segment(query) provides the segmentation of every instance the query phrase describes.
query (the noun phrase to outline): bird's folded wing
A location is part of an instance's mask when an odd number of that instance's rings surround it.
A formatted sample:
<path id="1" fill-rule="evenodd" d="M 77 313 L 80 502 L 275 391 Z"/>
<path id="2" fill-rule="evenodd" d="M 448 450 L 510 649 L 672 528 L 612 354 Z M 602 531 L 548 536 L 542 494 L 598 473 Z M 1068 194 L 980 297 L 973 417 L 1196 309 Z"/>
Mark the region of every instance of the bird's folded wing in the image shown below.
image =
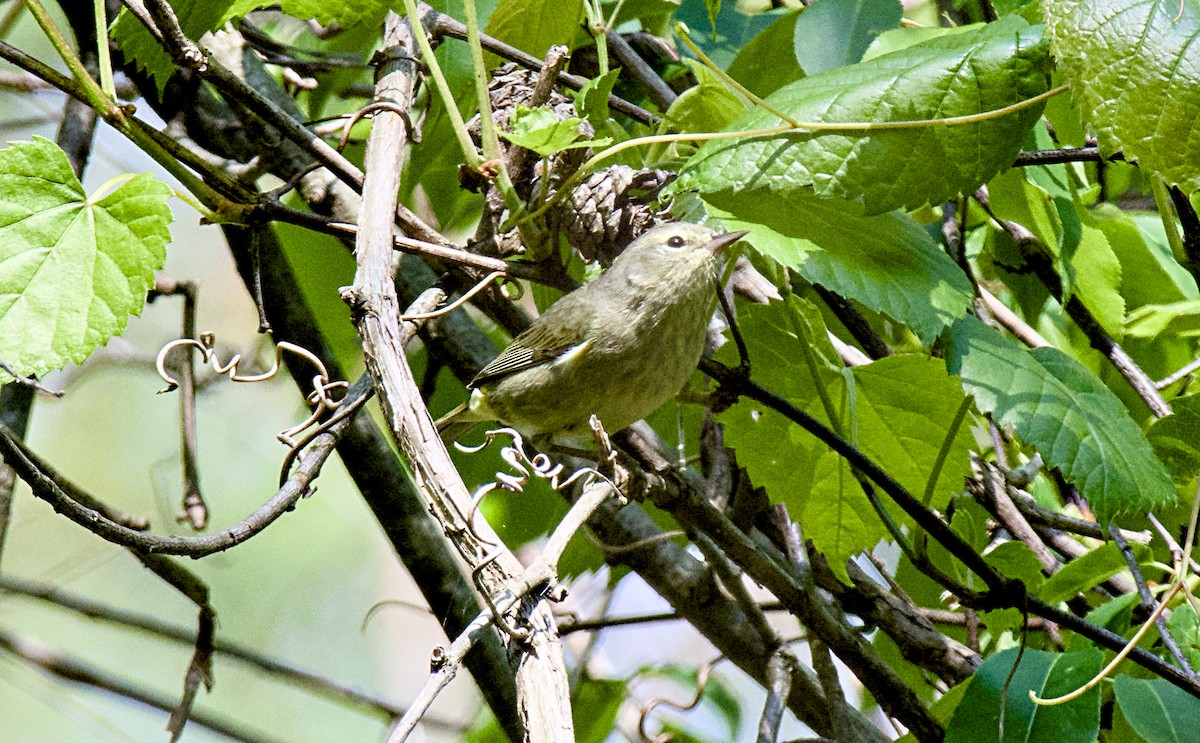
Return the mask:
<path id="1" fill-rule="evenodd" d="M 584 343 L 590 322 L 590 309 L 586 304 L 570 301 L 576 296 L 572 293 L 551 307 L 541 319 L 524 332 L 517 336 L 509 347 L 482 369 L 468 386 L 472 388 L 557 359 Z M 564 310 L 570 311 L 571 323 L 560 323 L 551 315 L 557 315 Z"/>

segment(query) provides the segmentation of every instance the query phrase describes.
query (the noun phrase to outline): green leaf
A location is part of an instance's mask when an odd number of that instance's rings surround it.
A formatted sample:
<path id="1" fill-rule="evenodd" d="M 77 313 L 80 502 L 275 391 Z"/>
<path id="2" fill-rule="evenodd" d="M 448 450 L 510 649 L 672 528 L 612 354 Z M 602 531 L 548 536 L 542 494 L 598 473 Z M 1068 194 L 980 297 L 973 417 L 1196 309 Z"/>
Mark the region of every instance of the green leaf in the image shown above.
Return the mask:
<path id="1" fill-rule="evenodd" d="M 737 450 L 739 460 L 757 485 L 764 487 L 772 499 L 786 504 L 792 518 L 805 524 L 805 533 L 830 560 L 830 566 L 844 576 L 844 558 L 873 545 L 888 534 L 842 460 L 806 432 L 783 417 L 743 401 L 722 414 L 727 445 Z M 739 305 L 739 326 L 748 346 L 755 380 L 798 407 L 829 421 L 816 397 L 817 385 L 833 390 L 834 398 L 841 398 L 842 377 L 835 371 L 841 364 L 829 342 L 819 310 L 811 304 L 791 294 L 786 304 L 779 302 L 763 305 Z M 816 359 L 816 381 L 801 354 L 801 343 L 809 343 Z M 718 350 L 717 359 L 736 364 L 736 350 L 729 343 Z"/>
<path id="2" fill-rule="evenodd" d="M 970 474 L 970 453 L 975 443 L 967 425 L 960 422 L 955 432 L 953 425 L 965 398 L 960 381 L 947 373 L 943 360 L 921 355 L 893 355 L 853 369 L 857 392 L 855 425 L 858 431 L 858 446 L 919 498 L 925 491 L 935 463 L 949 436 L 953 434 L 930 501 L 932 508 L 943 510 L 951 495 L 962 490 L 963 478 Z"/>
<path id="3" fill-rule="evenodd" d="M 657 127 L 657 133 L 697 132 L 709 132 L 722 129 L 744 112 L 746 108 L 742 100 L 730 91 L 727 85 L 704 66 L 692 60 L 685 60 L 697 79 L 697 84 L 679 95 L 670 106 Z M 692 144 L 676 143 L 657 144 L 647 149 L 646 161 L 660 163 L 690 155 L 694 150 Z"/>
<path id="4" fill-rule="evenodd" d="M 1131 217 L 1110 204 L 1100 204 L 1089 212 L 1089 223 L 1104 233 L 1111 249 L 1120 263 L 1123 276 L 1121 291 L 1128 309 L 1132 310 L 1147 304 L 1160 304 L 1198 298 L 1195 280 L 1174 258 L 1166 245 L 1146 240 Z"/>
<path id="5" fill-rule="evenodd" d="M 729 66 L 727 73 L 758 96 L 766 96 L 783 86 L 803 77 L 804 73 L 797 60 L 794 51 L 794 29 L 800 12 L 796 10 L 787 10 L 778 14 L 777 20 L 749 41 L 738 53 Z"/>
<path id="6" fill-rule="evenodd" d="M 1041 599 L 1051 604 L 1058 604 L 1092 587 L 1129 568 L 1116 543 L 1106 542 L 1100 546 L 1069 562 L 1056 573 L 1048 578 L 1038 594 Z"/>
<path id="7" fill-rule="evenodd" d="M 71 362 L 80 363 L 96 348 L 124 330 L 130 314 L 140 314 L 156 270 L 163 266 L 171 213 L 167 203 L 173 189 L 147 174 L 135 175 L 102 199 L 88 198 L 63 153 L 53 142 L 39 137 L 28 143 L 14 143 L 0 152 L 0 357 L 22 374 L 40 375 Z"/>
<path id="8" fill-rule="evenodd" d="M 1037 121 L 1042 107 L 1036 104 L 996 119 L 965 125 L 840 132 L 796 130 L 773 136 L 706 142 L 681 173 L 676 187 L 709 193 L 719 191 L 777 191 L 790 193 L 809 186 L 824 198 L 862 199 L 869 215 L 940 202 L 980 184 L 1011 164 L 1025 135 Z M 930 120 L 993 111 L 1047 91 L 1048 87 L 1048 45 L 1040 40 L 1040 29 L 1012 17 L 967 32 L 933 39 L 872 60 L 807 77 L 779 89 L 766 99 L 776 108 L 797 121 L 834 123 Z M 778 116 L 757 108 L 734 122 L 727 131 L 754 131 L 781 125 Z"/>
<path id="9" fill-rule="evenodd" d="M 336 22 L 343 27 L 365 24 L 378 25 L 387 11 L 393 7 L 393 3 L 388 0 L 282 0 L 280 7 L 283 13 L 304 20 L 313 19 L 324 25 Z M 234 0 L 222 22 L 243 16 L 255 9 L 271 5 L 265 0 Z M 395 7 L 401 7 L 399 3 L 395 3 Z"/>
<path id="10" fill-rule="evenodd" d="M 738 10 L 739 2 L 721 2 L 715 25 L 710 22 L 707 3 L 692 1 L 680 3 L 674 13 L 676 19 L 692 29 L 691 39 L 719 68 L 726 69 L 732 60 L 752 38 L 772 23 L 776 15 L 748 10 L 744 12 Z"/>
<path id="11" fill-rule="evenodd" d="M 1184 743 L 1195 740 L 1196 732 L 1200 727 L 1200 701 L 1163 679 L 1143 680 L 1120 674 L 1112 681 L 1116 702 L 1135 732 L 1150 743 Z"/>
<path id="12" fill-rule="evenodd" d="M 703 0 L 704 5 L 707 12 L 708 18 L 712 31 L 711 36 L 714 41 L 717 39 L 717 20 L 721 10 L 722 4 L 722 0 Z"/>
<path id="13" fill-rule="evenodd" d="M 1024 543 L 1017 540 L 1010 540 L 998 544 L 984 555 L 985 561 L 1003 575 L 1022 581 L 1031 592 L 1036 592 L 1046 580 L 1042 572 L 1042 565 L 1031 549 Z"/>
<path id="14" fill-rule="evenodd" d="M 604 74 L 590 80 L 577 92 L 575 99 L 576 110 L 597 130 L 603 127 L 609 116 L 609 97 L 618 79 L 620 72 L 620 68 L 614 68 Z"/>
<path id="15" fill-rule="evenodd" d="M 573 690 L 571 704 L 576 743 L 603 743 L 613 731 L 620 706 L 629 695 L 629 681 L 622 679 L 599 679 L 584 677 Z"/>
<path id="16" fill-rule="evenodd" d="M 1072 200 L 1063 196 L 1052 196 L 1047 189 L 1030 181 L 1027 170 L 1013 168 L 997 176 L 989 183 L 989 203 L 993 213 L 998 219 L 1014 221 L 1029 229 L 1046 248 L 1048 255 L 1055 260 L 1057 271 L 1062 280 L 1064 297 L 1076 295 L 1093 314 L 1105 330 L 1118 339 L 1123 335 L 1125 308 L 1120 289 L 1122 285 L 1122 266 L 1109 244 L 1105 232 L 1090 224 L 1090 216 L 1080 214 Z"/>
<path id="17" fill-rule="evenodd" d="M 868 60 L 907 48 L 916 44 L 928 41 L 932 39 L 959 33 L 974 33 L 975 26 L 947 27 L 925 26 L 923 27 L 906 27 L 887 30 L 877 35 L 863 55 L 862 60 Z"/>
<path id="18" fill-rule="evenodd" d="M 574 117 L 561 119 L 547 107 L 540 107 L 533 109 L 517 104 L 509 122 L 510 132 L 500 132 L 500 136 L 509 141 L 545 157 L 563 150 L 594 146 L 605 146 L 610 140 L 591 140 L 579 142 L 581 119 Z"/>
<path id="19" fill-rule="evenodd" d="M 128 59 L 136 64 L 137 68 L 146 71 L 153 79 L 161 95 L 170 76 L 176 68 L 175 64 L 141 22 L 126 9 L 122 9 L 111 28 L 110 35 Z M 195 41 L 205 34 L 217 28 L 228 15 L 229 9 L 236 4 L 234 0 L 172 0 L 171 5 L 185 35 Z"/>
<path id="20" fill-rule="evenodd" d="M 822 421 L 829 421 L 823 406 L 816 398 L 816 383 L 827 390 L 839 422 L 834 426 L 918 496 L 923 493 L 964 398 L 959 382 L 947 374 L 941 360 L 916 355 L 894 356 L 853 370 L 853 404 L 845 377 L 832 371 L 834 357 L 816 309 L 793 295 L 790 308 L 781 303 L 745 307 L 738 322 L 746 339 L 757 381 Z M 805 524 L 805 534 L 827 558 L 832 568 L 842 574 L 846 560 L 889 535 L 845 461 L 806 432 L 779 415 L 758 410 L 751 404 L 740 404 L 723 414 L 727 443 L 738 451 L 739 462 L 746 467 L 755 483 L 764 487 L 772 499 L 786 503 L 793 518 Z M 931 497 L 934 507 L 942 508 L 968 471 L 972 437 L 964 425 L 955 430 Z M 801 343 L 816 341 L 817 383 L 802 358 Z M 719 355 L 730 360 L 733 352 L 724 347 Z M 793 321 L 805 329 L 801 337 Z M 893 517 L 905 521 L 898 509 Z"/>
<path id="21" fill-rule="evenodd" d="M 1189 663 L 1194 669 L 1200 662 L 1200 623 L 1195 612 L 1189 603 L 1184 602 L 1172 610 L 1171 615 L 1167 621 L 1168 630 L 1176 640 Z"/>
<path id="22" fill-rule="evenodd" d="M 1194 337 L 1200 334 L 1200 298 L 1165 305 L 1147 304 L 1130 313 L 1126 320 L 1125 333 L 1132 337 L 1153 339 L 1164 334 L 1182 337 Z"/>
<path id="23" fill-rule="evenodd" d="M 1000 425 L 1012 427 L 1023 440 L 1037 447 L 1048 465 L 1059 468 L 1068 480 L 1075 484 L 1100 517 L 1106 521 L 1121 513 L 1146 511 L 1174 501 L 1176 494 L 1171 479 L 1118 398 L 1083 366 L 1052 347 L 1027 351 L 972 317 L 958 322 L 952 330 L 949 363 L 951 371 L 960 375 L 981 410 L 992 413 Z"/>
<path id="24" fill-rule="evenodd" d="M 796 23 L 793 38 L 795 56 L 804 72 L 810 75 L 859 61 L 868 47 L 881 32 L 899 27 L 903 9 L 897 0 L 821 0 L 805 9 Z"/>
<path id="25" fill-rule="evenodd" d="M 1136 592 L 1132 592 L 1117 597 L 1088 612 L 1085 618 L 1088 622 L 1128 638 L 1135 632 L 1131 626 L 1133 609 L 1139 606 L 1140 599 Z M 1081 635 L 1073 635 L 1066 649 L 1073 650 L 1098 647 L 1093 641 Z"/>
<path id="26" fill-rule="evenodd" d="M 1154 422 L 1147 431 L 1146 436 L 1157 455 L 1177 482 L 1186 482 L 1200 474 L 1200 394 L 1173 399 L 1171 403 L 1173 414 Z"/>
<path id="27" fill-rule="evenodd" d="M 749 240 L 758 251 L 797 271 L 803 278 L 887 315 L 908 327 L 927 345 L 949 325 L 965 316 L 973 297 L 970 281 L 921 226 L 901 213 L 865 216 L 861 204 L 818 198 L 802 191 L 787 192 L 722 192 L 706 194 L 704 200 L 716 208 L 730 229 L 751 229 Z"/>
<path id="28" fill-rule="evenodd" d="M 1081 111 L 1096 130 L 1103 153 L 1110 154 L 1120 150 L 1130 160 L 1190 193 L 1200 190 L 1200 66 L 1195 65 L 1197 40 L 1200 36 L 1200 5 L 1191 0 L 1046 0 L 1044 13 L 1058 63 L 1066 76 Z"/>
<path id="29" fill-rule="evenodd" d="M 1092 743 L 1098 734 L 1100 722 L 1100 690 L 1094 687 L 1079 698 L 1061 705 L 1038 707 L 1031 701 L 1028 692 L 1032 691 L 1042 698 L 1051 698 L 1074 690 L 1090 679 L 1100 670 L 1103 654 L 1094 650 L 1058 654 L 1028 648 L 1021 654 L 1014 648 L 999 653 L 985 660 L 969 681 L 969 685 L 946 731 L 945 743 L 987 743 L 1000 741 L 1000 710 L 1003 703 L 1004 723 L 1003 743 Z M 1019 655 L 1020 662 L 1010 679 L 1010 672 Z"/>
<path id="30" fill-rule="evenodd" d="M 582 17 L 583 0 L 499 0 L 487 24 L 485 33 L 539 58 L 543 58 L 550 46 L 557 44 L 571 45 Z"/>
<path id="31" fill-rule="evenodd" d="M 1090 225 L 1082 224 L 1079 242 L 1069 261 L 1075 273 L 1075 292 L 1081 301 L 1092 313 L 1107 332 L 1119 341 L 1124 334 L 1125 302 L 1120 290 L 1123 284 L 1122 266 L 1110 245 L 1104 232 Z"/>

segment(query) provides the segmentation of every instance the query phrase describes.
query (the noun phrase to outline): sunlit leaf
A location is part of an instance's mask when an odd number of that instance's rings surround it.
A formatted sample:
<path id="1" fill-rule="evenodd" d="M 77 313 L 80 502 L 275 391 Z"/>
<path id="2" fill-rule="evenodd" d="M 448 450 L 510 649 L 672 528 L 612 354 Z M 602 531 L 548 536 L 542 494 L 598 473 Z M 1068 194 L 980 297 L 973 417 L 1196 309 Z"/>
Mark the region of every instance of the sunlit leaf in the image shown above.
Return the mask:
<path id="1" fill-rule="evenodd" d="M 32 143 L 14 143 L 0 152 L 0 357 L 22 374 L 40 375 L 71 362 L 80 363 L 96 348 L 124 330 L 130 314 L 140 314 L 157 269 L 163 267 L 171 213 L 167 203 L 173 190 L 148 174 L 134 176 L 100 199 L 89 198 L 71 170 L 65 154 L 51 141 L 37 137 Z"/>

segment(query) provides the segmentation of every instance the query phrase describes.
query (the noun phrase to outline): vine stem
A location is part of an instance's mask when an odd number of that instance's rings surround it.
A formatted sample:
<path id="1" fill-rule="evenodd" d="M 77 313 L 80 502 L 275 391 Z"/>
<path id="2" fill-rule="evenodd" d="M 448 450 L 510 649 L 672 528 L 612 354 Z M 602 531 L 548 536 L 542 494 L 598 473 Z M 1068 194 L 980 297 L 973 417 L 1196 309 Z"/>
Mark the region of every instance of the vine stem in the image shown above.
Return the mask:
<path id="1" fill-rule="evenodd" d="M 608 147 L 588 160 L 537 210 L 527 215 L 519 215 L 519 221 L 531 220 L 540 217 L 569 193 L 603 161 L 630 148 L 655 144 L 685 141 L 699 142 L 729 139 L 750 139 L 800 131 L 825 132 L 866 132 L 956 126 L 983 122 L 1008 115 L 1043 102 L 1068 90 L 1069 85 L 1063 85 L 1007 106 L 978 113 L 937 119 L 872 122 L 809 122 L 785 118 L 786 124 L 752 130 L 703 133 L 662 134 L 635 138 Z M 503 228 L 510 229 L 512 220 Z M 774 115 L 785 117 L 771 110 Z"/>

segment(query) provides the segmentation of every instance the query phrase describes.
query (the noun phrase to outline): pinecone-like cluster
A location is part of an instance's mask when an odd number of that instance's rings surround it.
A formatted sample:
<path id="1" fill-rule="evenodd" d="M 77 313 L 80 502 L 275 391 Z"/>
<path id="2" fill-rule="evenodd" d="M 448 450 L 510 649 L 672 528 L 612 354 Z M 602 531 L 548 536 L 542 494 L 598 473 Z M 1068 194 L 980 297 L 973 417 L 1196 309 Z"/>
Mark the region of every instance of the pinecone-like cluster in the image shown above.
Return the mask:
<path id="1" fill-rule="evenodd" d="M 616 165 L 593 173 L 544 216 L 541 231 L 549 242 L 561 235 L 589 261 L 608 263 L 633 239 L 662 220 L 657 203 L 658 192 L 673 178 L 670 172 L 650 169 L 638 170 L 625 165 Z M 513 156 L 512 145 L 502 140 L 510 177 L 518 194 L 527 199 L 533 194 L 544 192 L 547 199 L 593 153 L 588 149 L 570 149 L 555 154 L 545 163 L 535 155 Z M 505 64 L 496 70 L 489 86 L 493 121 L 499 129 L 506 130 L 516 105 L 530 106 L 538 78 L 537 73 L 522 69 L 513 64 Z M 554 89 L 545 104 L 563 120 L 578 116 L 572 101 Z M 501 256 L 521 251 L 520 239 L 515 233 L 497 236 L 496 245 Z M 490 229 L 495 229 L 504 216 L 502 207 L 495 198 L 489 198 Z M 478 115 L 468 123 L 468 130 L 477 143 L 481 135 Z M 595 132 L 589 122 L 581 121 L 579 128 L 581 138 L 592 138 Z M 541 183 L 548 173 L 549 184 Z"/>
<path id="2" fill-rule="evenodd" d="M 597 260 L 607 266 L 625 245 L 664 219 L 657 205 L 658 192 L 674 177 L 669 171 L 648 169 L 637 170 L 625 165 L 615 165 L 592 174 L 552 211 L 547 214 L 547 224 L 552 231 L 562 235 L 589 261 Z"/>

